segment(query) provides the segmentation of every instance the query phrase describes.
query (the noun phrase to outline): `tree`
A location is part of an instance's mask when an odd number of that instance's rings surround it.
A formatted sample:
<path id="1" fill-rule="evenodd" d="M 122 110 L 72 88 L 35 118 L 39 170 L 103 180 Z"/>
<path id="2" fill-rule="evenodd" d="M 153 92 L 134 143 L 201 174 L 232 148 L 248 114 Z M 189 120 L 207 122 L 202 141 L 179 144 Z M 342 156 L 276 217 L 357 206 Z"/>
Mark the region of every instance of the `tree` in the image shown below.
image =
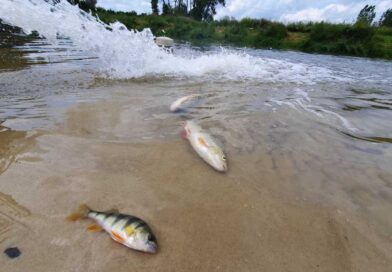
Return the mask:
<path id="1" fill-rule="evenodd" d="M 170 3 L 170 0 L 167 0 L 167 2 L 164 0 L 162 0 L 162 15 L 171 15 L 173 10 Z"/>
<path id="2" fill-rule="evenodd" d="M 360 23 L 365 24 L 370 26 L 375 18 L 376 17 L 375 6 L 373 5 L 366 5 L 360 12 L 358 15 L 356 24 Z"/>
<path id="3" fill-rule="evenodd" d="M 177 15 L 187 16 L 188 14 L 188 7 L 186 3 L 184 3 L 184 0 L 175 0 L 174 9 L 174 13 Z"/>
<path id="4" fill-rule="evenodd" d="M 381 17 L 380 22 L 379 20 L 379 25 L 381 26 L 392 27 L 392 9 L 387 9 L 389 10 L 385 11 Z"/>
<path id="5" fill-rule="evenodd" d="M 224 6 L 225 6 L 225 0 L 194 0 L 192 6 L 190 13 L 194 19 L 199 20 L 204 20 L 209 21 L 213 20 L 213 17 L 216 13 L 216 6 L 220 4 Z"/>
<path id="6" fill-rule="evenodd" d="M 158 1 L 159 0 L 151 0 L 152 13 L 156 15 L 157 15 L 159 14 Z"/>
<path id="7" fill-rule="evenodd" d="M 85 10 L 83 11 L 95 10 L 96 8 L 97 0 L 66 0 L 73 5 L 78 5 L 80 9 Z"/>
<path id="8" fill-rule="evenodd" d="M 80 0 L 79 3 L 79 7 L 84 10 L 87 11 L 91 10 L 95 10 L 96 8 L 97 0 Z"/>

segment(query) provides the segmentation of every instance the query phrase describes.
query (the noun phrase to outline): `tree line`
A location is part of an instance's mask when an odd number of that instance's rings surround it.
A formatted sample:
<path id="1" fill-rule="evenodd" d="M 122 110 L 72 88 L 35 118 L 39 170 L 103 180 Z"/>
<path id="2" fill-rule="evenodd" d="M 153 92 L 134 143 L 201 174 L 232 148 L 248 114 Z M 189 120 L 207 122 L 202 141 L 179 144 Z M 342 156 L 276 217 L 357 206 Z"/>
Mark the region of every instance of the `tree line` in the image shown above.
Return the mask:
<path id="1" fill-rule="evenodd" d="M 170 15 L 179 16 L 187 16 L 199 21 L 212 21 L 213 17 L 216 13 L 216 8 L 220 5 L 225 6 L 225 0 L 151 0 L 152 15 L 161 15 L 166 16 Z M 375 10 L 376 6 L 374 5 L 365 5 L 363 9 L 359 13 L 357 17 L 356 24 L 362 24 L 370 26 L 379 26 L 392 27 L 392 9 L 388 9 L 383 13 L 378 22 L 375 22 L 376 14 Z M 66 0 L 74 5 L 78 5 L 82 9 L 86 11 L 91 10 L 96 10 L 97 0 Z"/>
<path id="2" fill-rule="evenodd" d="M 167 15 L 188 16 L 193 18 L 197 20 L 212 21 L 213 17 L 216 13 L 216 7 L 219 5 L 225 6 L 225 0 L 171 0 L 151 0 L 151 6 L 153 15 Z"/>
<path id="3" fill-rule="evenodd" d="M 207 21 L 212 21 L 213 17 L 216 13 L 216 7 L 219 5 L 225 6 L 225 0 L 155 0 L 151 0 L 151 6 L 153 15 L 171 15 L 188 16 L 200 21 L 200 20 Z M 377 7 L 374 5 L 365 5 L 358 15 L 356 23 L 359 24 L 371 25 L 378 26 L 376 25 L 383 26 L 392 27 L 392 9 L 387 9 L 382 15 L 378 23 L 374 22 L 376 15 L 375 8 Z M 161 9 L 158 7 L 161 6 Z"/>
<path id="4" fill-rule="evenodd" d="M 199 21 L 212 21 L 213 17 L 216 13 L 216 7 L 219 5 L 225 6 L 225 0 L 151 0 L 151 4 L 152 12 L 155 16 L 160 14 L 166 16 L 170 15 L 183 16 L 187 16 Z M 97 0 L 66 0 L 74 5 L 78 5 L 82 9 L 86 11 L 92 10 L 96 10 Z"/>

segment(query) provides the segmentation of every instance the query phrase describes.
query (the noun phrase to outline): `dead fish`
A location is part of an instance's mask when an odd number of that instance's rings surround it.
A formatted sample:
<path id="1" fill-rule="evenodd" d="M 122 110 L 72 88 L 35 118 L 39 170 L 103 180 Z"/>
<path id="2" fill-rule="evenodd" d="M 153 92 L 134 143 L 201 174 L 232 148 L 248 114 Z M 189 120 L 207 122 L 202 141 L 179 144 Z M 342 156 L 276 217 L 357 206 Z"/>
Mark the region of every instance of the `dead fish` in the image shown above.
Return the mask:
<path id="1" fill-rule="evenodd" d="M 192 94 L 180 98 L 176 100 L 176 101 L 172 103 L 170 107 L 170 111 L 174 112 L 178 111 L 183 107 L 185 103 L 189 102 L 198 97 L 196 94 Z"/>
<path id="2" fill-rule="evenodd" d="M 191 145 L 201 158 L 205 161 L 211 166 L 218 171 L 223 172 L 227 171 L 227 167 L 226 158 L 221 148 L 214 141 L 209 134 L 205 133 L 197 124 L 192 121 L 187 121 L 183 123 L 184 130 L 183 134 L 184 138 L 188 139 Z"/>
<path id="3" fill-rule="evenodd" d="M 99 231 L 104 230 L 110 235 L 112 239 L 121 244 L 132 249 L 149 253 L 156 253 L 158 248 L 157 241 L 150 227 L 140 218 L 130 215 L 122 214 L 117 211 L 100 212 L 92 210 L 88 206 L 84 204 L 80 206 L 78 211 L 66 218 L 69 220 L 74 221 L 85 218 L 89 218 L 95 221 L 95 223 L 89 226 L 87 230 L 94 231 Z"/>

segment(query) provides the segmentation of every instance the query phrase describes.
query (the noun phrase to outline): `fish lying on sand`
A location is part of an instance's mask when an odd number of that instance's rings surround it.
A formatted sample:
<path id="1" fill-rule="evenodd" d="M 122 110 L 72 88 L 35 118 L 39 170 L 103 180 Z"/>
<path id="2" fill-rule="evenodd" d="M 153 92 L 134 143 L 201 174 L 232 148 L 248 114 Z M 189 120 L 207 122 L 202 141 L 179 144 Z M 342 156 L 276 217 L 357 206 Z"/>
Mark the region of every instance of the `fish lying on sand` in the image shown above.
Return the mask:
<path id="1" fill-rule="evenodd" d="M 223 152 L 220 147 L 216 144 L 209 134 L 205 133 L 201 128 L 201 127 L 196 124 L 192 121 L 187 121 L 183 123 L 184 131 L 183 136 L 188 139 L 190 143 L 199 156 L 203 158 L 208 164 L 218 171 L 224 172 L 227 171 L 227 165 L 225 156 Z"/>
<path id="2" fill-rule="evenodd" d="M 172 103 L 170 107 L 170 111 L 175 112 L 181 110 L 181 108 L 185 106 L 184 104 L 190 102 L 198 97 L 199 96 L 195 94 L 191 94 L 180 98 L 176 100 L 176 101 Z"/>
<path id="3" fill-rule="evenodd" d="M 156 253 L 158 248 L 157 241 L 150 227 L 142 220 L 134 216 L 119 213 L 118 211 L 101 212 L 92 210 L 87 205 L 81 205 L 77 212 L 67 217 L 68 220 L 73 221 L 85 218 L 93 219 L 95 223 L 89 226 L 87 230 L 94 231 L 99 231 L 104 230 L 109 233 L 112 239 L 130 248 L 140 251 L 151 253 Z"/>

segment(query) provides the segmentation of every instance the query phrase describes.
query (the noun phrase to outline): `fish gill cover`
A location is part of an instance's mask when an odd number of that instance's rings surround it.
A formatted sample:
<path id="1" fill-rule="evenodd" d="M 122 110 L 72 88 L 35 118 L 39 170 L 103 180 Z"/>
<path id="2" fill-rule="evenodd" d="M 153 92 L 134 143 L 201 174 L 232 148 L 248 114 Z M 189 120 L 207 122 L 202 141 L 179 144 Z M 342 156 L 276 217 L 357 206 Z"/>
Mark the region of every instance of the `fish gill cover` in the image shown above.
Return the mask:
<path id="1" fill-rule="evenodd" d="M 317 82 L 334 79 L 341 79 L 329 69 L 307 64 L 274 59 L 266 57 L 251 56 L 242 51 L 221 48 L 212 52 L 200 54 L 194 50 L 189 50 L 184 54 L 170 54 L 163 51 L 155 45 L 152 32 L 148 29 L 141 31 L 128 30 L 124 25 L 118 22 L 108 25 L 90 14 L 85 12 L 63 0 L 55 4 L 51 1 L 37 0 L 0 0 L 0 17 L 5 23 L 22 28 L 27 33 L 36 31 L 50 42 L 56 44 L 60 38 L 69 38 L 75 46 L 87 51 L 97 58 L 99 64 L 94 68 L 100 76 L 116 79 L 123 79 L 145 77 L 200 77 L 218 79 L 245 80 L 249 79 L 264 82 L 292 82 L 310 84 Z"/>

